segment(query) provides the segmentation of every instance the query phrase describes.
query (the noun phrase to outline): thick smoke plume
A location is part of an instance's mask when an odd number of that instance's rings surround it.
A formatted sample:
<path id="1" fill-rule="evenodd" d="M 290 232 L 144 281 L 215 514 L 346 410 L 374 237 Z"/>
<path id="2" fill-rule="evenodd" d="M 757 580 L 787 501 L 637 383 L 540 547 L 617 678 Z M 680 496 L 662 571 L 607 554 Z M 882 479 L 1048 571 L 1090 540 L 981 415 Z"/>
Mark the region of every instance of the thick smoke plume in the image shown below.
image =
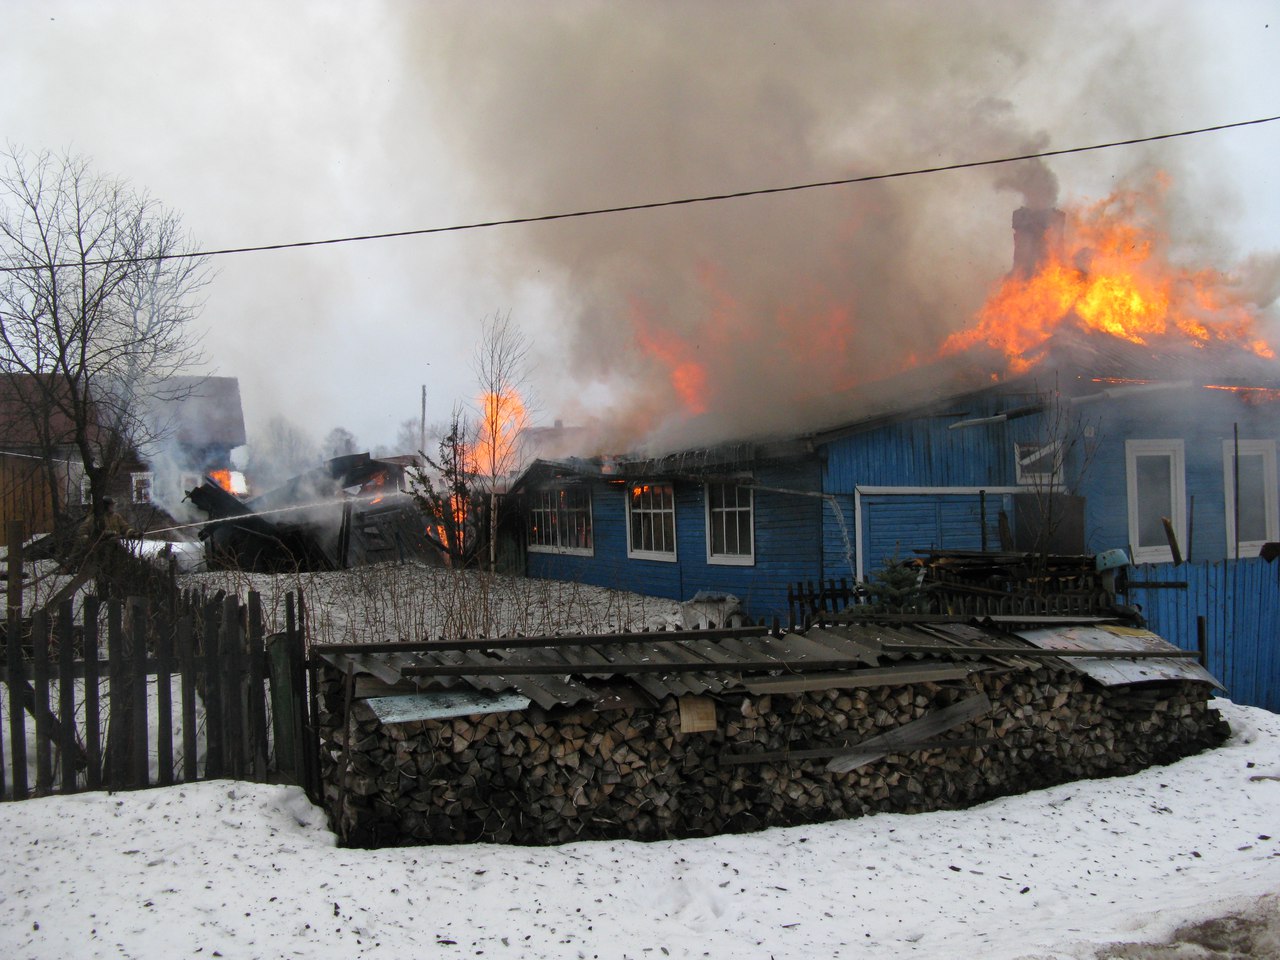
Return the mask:
<path id="1" fill-rule="evenodd" d="M 537 214 L 851 177 L 1039 151 L 1076 132 L 1018 112 L 1018 90 L 1043 73 L 1042 53 L 1069 31 L 1070 9 L 1012 4 L 582 4 L 485 5 L 461 20 L 421 11 L 404 32 L 437 115 L 438 135 L 462 153 L 480 209 Z M 1018 207 L 1047 208 L 1057 201 L 1058 181 L 1046 164 L 1031 161 L 982 169 L 608 216 L 493 233 L 495 265 L 552 286 L 566 326 L 541 340 L 567 391 L 546 397 L 552 413 L 576 424 L 595 420 L 601 451 L 749 436 L 810 426 L 824 398 L 932 355 L 946 335 L 968 322 L 1012 260 L 1011 212 Z M 1143 67 L 1135 52 L 1079 36 L 1077 58 L 1113 59 L 1112 83 Z M 1135 120 L 1110 103 L 1111 121 L 1091 116 L 1087 129 L 1096 140 Z"/>

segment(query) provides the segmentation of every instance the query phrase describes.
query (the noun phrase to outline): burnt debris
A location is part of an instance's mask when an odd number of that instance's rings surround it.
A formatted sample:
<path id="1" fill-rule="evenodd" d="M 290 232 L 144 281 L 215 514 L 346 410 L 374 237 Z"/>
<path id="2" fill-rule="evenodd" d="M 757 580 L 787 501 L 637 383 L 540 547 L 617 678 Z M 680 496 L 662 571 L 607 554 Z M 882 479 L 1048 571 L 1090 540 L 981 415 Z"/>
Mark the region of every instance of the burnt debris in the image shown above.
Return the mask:
<path id="1" fill-rule="evenodd" d="M 424 537 L 425 521 L 411 496 L 404 491 L 406 463 L 399 459 L 376 459 L 365 453 L 336 458 L 257 497 L 241 501 L 208 477 L 186 497 L 210 518 L 200 532 L 209 567 L 260 572 L 274 572 L 298 570 L 329 571 L 387 561 L 434 560 L 437 556 Z"/>

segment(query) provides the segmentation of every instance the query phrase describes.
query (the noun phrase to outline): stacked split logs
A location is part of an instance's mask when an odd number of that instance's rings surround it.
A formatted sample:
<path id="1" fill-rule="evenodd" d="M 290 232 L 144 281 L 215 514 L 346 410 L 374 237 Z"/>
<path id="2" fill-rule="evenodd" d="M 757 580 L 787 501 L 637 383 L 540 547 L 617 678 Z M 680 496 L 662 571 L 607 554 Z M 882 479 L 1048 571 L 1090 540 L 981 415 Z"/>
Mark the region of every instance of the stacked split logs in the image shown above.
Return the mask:
<path id="1" fill-rule="evenodd" d="M 889 811 L 915 812 L 964 806 L 997 796 L 1074 779 L 1124 774 L 1188 755 L 1223 741 L 1227 726 L 1207 704 L 1208 687 L 1192 681 L 1107 689 L 1068 669 L 1045 667 L 974 674 L 966 681 L 758 696 L 742 693 L 716 697 L 716 730 L 682 734 L 680 702 L 671 696 L 653 708 L 527 710 L 383 725 L 360 699 L 344 711 L 343 677 L 326 667 L 321 683 L 325 797 L 332 821 L 344 843 L 361 846 L 482 841 L 542 844 L 584 839 L 660 839 L 742 831 Z M 893 753 L 842 774 L 827 772 L 827 758 L 777 757 L 778 752 L 828 750 L 852 746 L 981 692 L 991 700 L 991 711 L 943 735 L 958 744 Z"/>

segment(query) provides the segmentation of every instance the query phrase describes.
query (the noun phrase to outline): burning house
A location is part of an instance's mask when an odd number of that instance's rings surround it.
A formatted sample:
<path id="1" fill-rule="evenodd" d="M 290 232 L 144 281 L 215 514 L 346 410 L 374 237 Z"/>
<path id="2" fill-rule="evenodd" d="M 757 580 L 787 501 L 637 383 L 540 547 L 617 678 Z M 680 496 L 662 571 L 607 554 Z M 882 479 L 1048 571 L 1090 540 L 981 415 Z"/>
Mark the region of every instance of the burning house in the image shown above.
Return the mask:
<path id="1" fill-rule="evenodd" d="M 104 424 L 94 432 L 94 444 L 123 444 L 124 451 L 111 493 L 132 528 L 142 531 L 172 524 L 185 490 L 209 476 L 228 490 L 237 488 L 232 451 L 246 442 L 238 379 L 231 377 L 174 376 L 165 380 L 127 437 L 116 438 Z M 0 401 L 0 470 L 4 470 L 4 496 L 0 500 L 6 517 L 26 519 L 35 533 L 52 530 L 48 486 L 52 479 L 41 463 L 46 452 L 53 456 L 60 502 L 74 509 L 88 507 L 88 487 L 69 421 L 55 407 L 46 421 L 31 414 L 32 401 L 24 397 L 23 377 L 8 377 Z"/>
<path id="2" fill-rule="evenodd" d="M 930 549 L 1090 554 L 1120 549 L 1133 564 L 1246 561 L 1280 538 L 1276 453 L 1280 435 L 1280 364 L 1256 328 L 1256 319 L 1207 274 L 1157 271 L 1140 236 L 1090 211 L 1069 218 L 1055 210 L 1016 212 L 1014 266 L 971 328 L 950 338 L 935 361 L 826 398 L 814 428 L 771 438 L 719 443 L 657 455 L 534 461 L 515 486 L 523 501 L 529 574 L 631 589 L 686 601 L 700 591 L 733 595 L 752 617 L 785 616 L 787 584 L 843 577 L 864 582 L 887 561 Z M 1280 610 L 1270 590 L 1210 627 L 1224 637 L 1239 634 L 1246 624 L 1225 618 L 1240 615 L 1263 631 Z M 1186 648 L 1197 643 L 1194 615 L 1170 626 L 1170 637 Z M 1152 589 L 1131 599 L 1153 609 L 1165 593 Z"/>

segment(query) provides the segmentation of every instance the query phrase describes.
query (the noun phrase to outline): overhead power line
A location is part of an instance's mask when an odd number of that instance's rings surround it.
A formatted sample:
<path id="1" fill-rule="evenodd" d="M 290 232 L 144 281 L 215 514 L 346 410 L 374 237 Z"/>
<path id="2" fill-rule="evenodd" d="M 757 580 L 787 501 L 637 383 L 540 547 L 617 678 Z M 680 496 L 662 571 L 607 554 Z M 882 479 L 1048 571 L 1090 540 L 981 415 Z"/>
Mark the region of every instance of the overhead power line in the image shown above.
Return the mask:
<path id="1" fill-rule="evenodd" d="M 1192 136 L 1280 121 L 1280 115 L 1255 119 L 1149 136 L 998 158 L 963 162 L 853 177 L 633 204 L 487 221 L 322 239 L 236 247 L 145 257 L 93 260 L 58 266 L 73 266 L 199 258 L 324 246 L 529 224 L 689 205 L 912 177 L 1084 153 Z M 23 265 L 0 267 L 0 272 L 6 273 L 47 268 Z"/>

